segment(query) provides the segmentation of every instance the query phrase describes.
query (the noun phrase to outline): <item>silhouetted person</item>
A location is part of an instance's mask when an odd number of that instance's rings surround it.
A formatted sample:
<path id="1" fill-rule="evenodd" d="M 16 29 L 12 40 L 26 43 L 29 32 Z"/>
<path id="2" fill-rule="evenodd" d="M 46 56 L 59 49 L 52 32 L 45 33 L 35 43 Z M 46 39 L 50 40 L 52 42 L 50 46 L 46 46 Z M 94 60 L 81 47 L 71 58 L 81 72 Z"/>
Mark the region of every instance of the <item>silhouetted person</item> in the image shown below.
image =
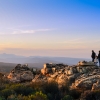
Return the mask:
<path id="1" fill-rule="evenodd" d="M 98 54 L 98 56 L 99 66 L 100 68 L 100 50 Z"/>
<path id="2" fill-rule="evenodd" d="M 92 56 L 91 54 L 92 60 L 93 63 L 96 55 L 93 49 L 92 51 Z"/>

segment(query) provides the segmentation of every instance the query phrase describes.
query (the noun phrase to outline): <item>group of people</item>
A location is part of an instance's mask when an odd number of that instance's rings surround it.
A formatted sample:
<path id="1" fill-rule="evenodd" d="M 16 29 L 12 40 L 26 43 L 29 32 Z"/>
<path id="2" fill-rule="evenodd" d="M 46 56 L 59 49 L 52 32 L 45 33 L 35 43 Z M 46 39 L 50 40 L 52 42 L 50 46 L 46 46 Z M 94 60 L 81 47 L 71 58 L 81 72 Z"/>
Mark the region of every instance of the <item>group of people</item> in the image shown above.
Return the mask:
<path id="1" fill-rule="evenodd" d="M 92 60 L 92 62 L 96 63 L 95 64 L 96 66 L 99 61 L 99 68 L 100 66 L 100 50 L 97 56 L 95 52 L 93 51 L 95 50 L 92 50 L 92 56 L 91 54 Z"/>

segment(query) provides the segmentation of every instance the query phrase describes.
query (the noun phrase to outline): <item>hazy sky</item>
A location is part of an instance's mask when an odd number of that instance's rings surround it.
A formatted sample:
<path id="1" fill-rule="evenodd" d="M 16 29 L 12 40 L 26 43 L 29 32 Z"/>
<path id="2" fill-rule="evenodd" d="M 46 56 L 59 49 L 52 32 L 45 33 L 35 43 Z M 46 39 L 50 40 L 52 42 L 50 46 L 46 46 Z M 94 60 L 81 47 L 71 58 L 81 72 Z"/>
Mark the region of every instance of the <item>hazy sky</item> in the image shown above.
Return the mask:
<path id="1" fill-rule="evenodd" d="M 85 57 L 90 58 L 92 49 L 96 51 L 97 55 L 100 48 L 100 0 L 0 0 L 0 53 L 8 53 L 20 55 L 31 56 L 58 56 L 75 57 L 79 57 L 83 58 Z"/>

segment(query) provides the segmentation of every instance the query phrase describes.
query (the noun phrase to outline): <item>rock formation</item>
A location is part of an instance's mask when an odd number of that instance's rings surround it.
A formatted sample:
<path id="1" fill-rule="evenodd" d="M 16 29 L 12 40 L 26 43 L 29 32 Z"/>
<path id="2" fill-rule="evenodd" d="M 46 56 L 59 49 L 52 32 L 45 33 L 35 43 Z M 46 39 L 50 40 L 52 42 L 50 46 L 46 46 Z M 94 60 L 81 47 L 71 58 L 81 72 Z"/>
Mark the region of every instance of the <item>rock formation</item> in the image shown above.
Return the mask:
<path id="1" fill-rule="evenodd" d="M 29 69 L 27 64 L 22 66 L 20 65 L 22 64 L 18 64 L 9 74 L 7 77 L 11 82 L 18 82 L 29 81 L 33 79 L 33 77 L 34 77 L 32 72 L 30 68 Z"/>
<path id="2" fill-rule="evenodd" d="M 41 75 L 40 75 L 41 77 L 34 78 L 32 81 L 32 82 L 36 82 L 38 81 L 43 82 L 47 82 L 56 81 L 58 83 L 59 87 L 62 87 L 64 84 L 65 86 L 68 81 L 70 84 L 70 88 L 73 89 L 82 88 L 87 89 L 94 90 L 98 88 L 100 88 L 99 82 L 100 78 L 100 70 L 93 62 L 81 61 L 76 65 L 70 66 L 62 64 L 44 64 L 43 70 L 42 68 L 41 71 Z"/>
<path id="3" fill-rule="evenodd" d="M 76 65 L 70 66 L 62 64 L 54 64 L 50 63 L 50 64 L 48 63 L 44 64 L 44 66 L 38 74 L 34 75 L 33 74 L 29 67 L 26 65 L 21 66 L 21 64 L 18 64 L 10 73 L 7 77 L 8 77 L 8 80 L 9 78 L 11 82 L 15 82 L 30 81 L 32 80 L 33 83 L 38 82 L 43 84 L 48 82 L 48 83 L 53 81 L 57 82 L 59 87 L 61 87 L 65 85 L 67 84 L 65 83 L 69 83 L 70 85 L 70 89 L 80 89 L 93 90 L 100 89 L 100 68 L 93 63 L 94 62 L 81 61 Z"/>

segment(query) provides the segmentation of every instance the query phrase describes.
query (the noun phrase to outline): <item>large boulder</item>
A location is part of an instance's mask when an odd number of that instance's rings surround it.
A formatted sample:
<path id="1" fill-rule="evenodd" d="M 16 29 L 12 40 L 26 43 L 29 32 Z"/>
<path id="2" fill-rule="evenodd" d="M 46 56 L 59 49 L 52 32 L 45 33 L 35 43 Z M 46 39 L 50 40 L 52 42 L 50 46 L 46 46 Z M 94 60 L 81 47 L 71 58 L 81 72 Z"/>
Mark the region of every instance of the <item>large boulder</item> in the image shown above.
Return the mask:
<path id="1" fill-rule="evenodd" d="M 30 71 L 24 71 L 22 75 L 20 75 L 20 81 L 29 81 L 33 79 L 34 77 L 33 78 L 33 73 Z"/>
<path id="2" fill-rule="evenodd" d="M 99 87 L 99 84 L 95 83 L 99 80 L 100 80 L 100 75 L 98 74 L 96 75 L 89 75 L 91 76 L 87 75 L 85 77 L 81 77 L 81 78 L 75 80 L 75 83 L 73 83 L 71 88 L 80 88 L 83 89 L 81 88 L 87 89 L 91 89 L 89 90 L 93 89 L 92 90 L 97 88 L 95 87 Z M 100 83 L 100 82 L 99 81 L 99 83 Z"/>
<path id="3" fill-rule="evenodd" d="M 8 74 L 7 78 L 12 82 L 17 82 L 30 81 L 34 78 L 34 76 L 32 72 L 28 67 L 28 65 L 25 65 L 21 66 L 21 64 L 19 64 Z"/>

